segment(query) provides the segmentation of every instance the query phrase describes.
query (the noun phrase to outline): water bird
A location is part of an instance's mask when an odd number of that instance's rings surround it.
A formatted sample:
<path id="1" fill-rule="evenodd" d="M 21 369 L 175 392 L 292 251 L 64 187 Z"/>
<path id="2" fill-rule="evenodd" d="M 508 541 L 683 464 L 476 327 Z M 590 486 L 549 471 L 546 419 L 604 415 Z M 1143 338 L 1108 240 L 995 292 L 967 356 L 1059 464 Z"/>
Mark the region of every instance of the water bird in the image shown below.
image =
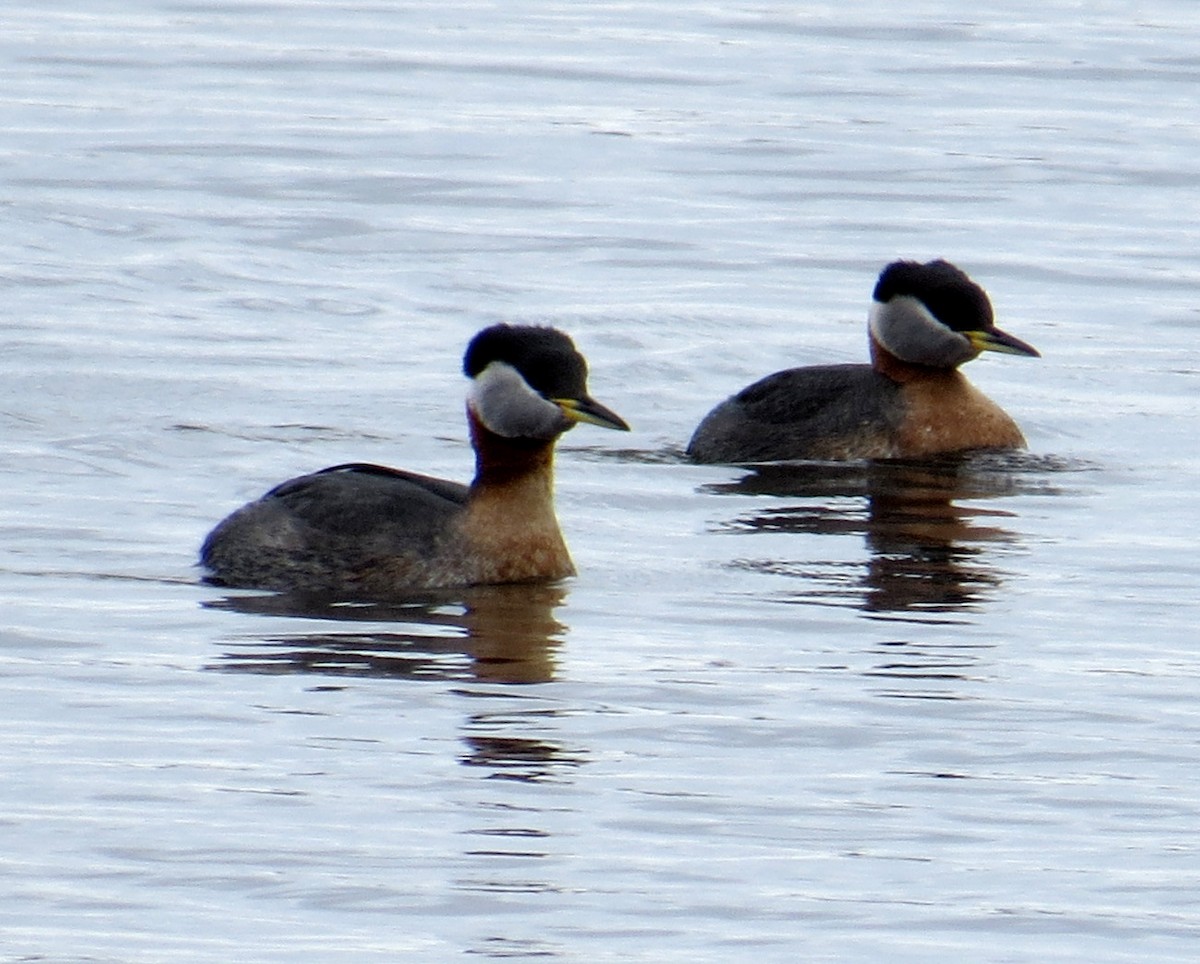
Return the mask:
<path id="1" fill-rule="evenodd" d="M 697 426 L 686 452 L 695 461 L 706 463 L 762 462 L 801 459 L 827 460 L 916 458 L 968 451 L 1024 448 L 1025 438 L 1013 419 L 967 380 L 957 367 L 986 351 L 1040 357 L 1033 347 L 996 327 L 988 294 L 956 266 L 944 260 L 921 262 L 898 260 L 887 265 L 877 279 L 868 321 L 871 363 L 809 366 L 781 371 L 765 377 L 717 405 Z"/>
<path id="2" fill-rule="evenodd" d="M 498 324 L 479 331 L 466 348 L 462 368 L 471 381 L 466 407 L 476 472 L 470 485 L 372 464 L 350 462 L 284 482 L 222 520 L 202 543 L 201 564 L 208 569 L 207 581 L 221 585 L 275 590 L 333 592 L 373 598 L 390 597 L 403 590 L 555 580 L 575 573 L 553 506 L 553 456 L 556 439 L 579 422 L 628 432 L 627 422 L 587 394 L 587 363 L 566 334 L 549 327 Z"/>

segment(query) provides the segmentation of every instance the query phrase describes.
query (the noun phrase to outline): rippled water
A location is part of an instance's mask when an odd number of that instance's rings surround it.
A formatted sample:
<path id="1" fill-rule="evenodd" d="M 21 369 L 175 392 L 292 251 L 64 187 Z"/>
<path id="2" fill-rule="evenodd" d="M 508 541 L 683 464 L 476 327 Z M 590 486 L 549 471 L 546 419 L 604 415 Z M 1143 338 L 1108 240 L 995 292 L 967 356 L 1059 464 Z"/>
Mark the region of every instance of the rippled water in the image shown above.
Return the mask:
<path id="1" fill-rule="evenodd" d="M 6 960 L 456 960 L 1193 960 L 1200 931 L 1197 603 L 1198 252 L 1197 13 L 1189 1 L 1091 5 L 1008 2 L 970 13 L 953 4 L 572 4 L 138 3 L 111 9 L 63 3 L 7 12 L 1 42 L 4 332 L 0 692 L 4 712 L 0 945 Z M 371 606 L 221 592 L 198 582 L 195 548 L 217 518 L 281 479 L 343 460 L 371 460 L 462 479 L 469 473 L 458 358 L 472 332 L 499 318 L 551 323 L 570 331 L 591 362 L 593 394 L 634 423 L 630 438 L 579 428 L 560 446 L 558 507 L 581 574 L 560 586 L 479 589 Z M 892 257 L 950 257 L 988 287 L 1003 327 L 1040 348 L 1043 359 L 983 358 L 968 373 L 1022 423 L 1029 453 L 921 464 L 694 467 L 679 456 L 692 427 L 715 401 L 778 367 L 865 358 L 865 309 L 876 272 Z"/>

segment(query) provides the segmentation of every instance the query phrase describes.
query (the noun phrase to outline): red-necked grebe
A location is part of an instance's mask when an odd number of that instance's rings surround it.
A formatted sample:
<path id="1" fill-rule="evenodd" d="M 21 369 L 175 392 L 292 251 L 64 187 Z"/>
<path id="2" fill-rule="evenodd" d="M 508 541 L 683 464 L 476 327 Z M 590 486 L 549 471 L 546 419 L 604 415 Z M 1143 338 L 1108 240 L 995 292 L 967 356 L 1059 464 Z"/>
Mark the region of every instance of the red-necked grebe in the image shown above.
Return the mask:
<path id="1" fill-rule="evenodd" d="M 587 395 L 586 362 L 566 335 L 552 328 L 500 324 L 479 332 L 467 348 L 462 366 L 471 383 L 466 410 L 476 459 L 476 474 L 470 486 L 366 463 L 340 465 L 282 483 L 221 521 L 204 542 L 200 557 L 212 583 L 237 587 L 330 592 L 383 598 L 410 589 L 553 580 L 574 574 L 574 567 L 560 530 L 553 506 L 553 451 L 557 438 L 580 421 L 627 432 L 628 424 Z"/>
<path id="2" fill-rule="evenodd" d="M 916 458 L 981 449 L 1024 448 L 1025 438 L 1011 417 L 969 383 L 957 367 L 987 351 L 1038 357 L 1036 349 L 996 327 L 988 295 L 962 271 L 943 259 L 924 263 L 897 260 L 882 271 L 875 288 L 869 318 L 871 364 L 825 365 L 784 370 L 759 380 L 715 407 L 696 428 L 686 451 L 693 460 L 708 463 L 770 461 L 800 459 Z"/>

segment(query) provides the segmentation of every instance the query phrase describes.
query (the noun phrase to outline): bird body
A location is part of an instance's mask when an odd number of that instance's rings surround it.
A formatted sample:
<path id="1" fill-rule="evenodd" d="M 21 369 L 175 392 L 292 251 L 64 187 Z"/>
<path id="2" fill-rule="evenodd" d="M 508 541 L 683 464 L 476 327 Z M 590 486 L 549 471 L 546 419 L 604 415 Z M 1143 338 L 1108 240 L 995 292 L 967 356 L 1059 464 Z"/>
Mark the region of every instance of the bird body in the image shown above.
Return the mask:
<path id="1" fill-rule="evenodd" d="M 267 589 L 339 592 L 378 598 L 407 589 L 553 580 L 576 572 L 556 518 L 553 502 L 553 457 L 556 438 L 581 420 L 625 431 L 629 426 L 586 394 L 586 364 L 565 335 L 552 329 L 500 325 L 482 331 L 470 345 L 463 365 L 473 380 L 467 411 L 477 470 L 470 486 L 401 470 L 360 463 L 340 465 L 285 482 L 227 517 L 207 537 L 200 555 L 214 583 Z"/>
<path id="2" fill-rule="evenodd" d="M 868 322 L 872 364 L 824 365 L 790 369 L 764 377 L 715 407 L 700 423 L 688 444 L 688 456 L 699 462 L 743 462 L 806 459 L 919 458 L 959 451 L 1024 447 L 1025 440 L 1015 421 L 967 380 L 957 367 L 986 350 L 1036 356 L 1034 348 L 995 327 L 986 293 L 958 269 L 944 260 L 925 263 L 894 262 L 881 272 Z"/>

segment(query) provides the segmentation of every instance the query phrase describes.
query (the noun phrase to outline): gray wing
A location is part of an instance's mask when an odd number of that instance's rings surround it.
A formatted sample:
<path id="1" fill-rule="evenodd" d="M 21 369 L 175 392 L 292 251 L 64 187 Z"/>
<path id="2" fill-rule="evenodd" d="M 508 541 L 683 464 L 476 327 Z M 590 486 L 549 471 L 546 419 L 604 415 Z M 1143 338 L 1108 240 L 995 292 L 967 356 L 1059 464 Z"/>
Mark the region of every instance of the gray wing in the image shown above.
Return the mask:
<path id="1" fill-rule="evenodd" d="M 427 558 L 465 504 L 469 487 L 458 483 L 374 465 L 357 463 L 337 466 L 283 483 L 224 519 L 210 534 L 201 549 L 201 562 L 212 572 L 212 581 L 223 584 L 267 588 L 340 587 L 381 558 Z"/>
<path id="2" fill-rule="evenodd" d="M 825 365 L 786 370 L 767 376 L 721 403 L 702 420 L 688 445 L 688 455 L 698 461 L 711 463 L 868 457 L 878 454 L 901 421 L 903 409 L 899 385 L 865 365 Z"/>

